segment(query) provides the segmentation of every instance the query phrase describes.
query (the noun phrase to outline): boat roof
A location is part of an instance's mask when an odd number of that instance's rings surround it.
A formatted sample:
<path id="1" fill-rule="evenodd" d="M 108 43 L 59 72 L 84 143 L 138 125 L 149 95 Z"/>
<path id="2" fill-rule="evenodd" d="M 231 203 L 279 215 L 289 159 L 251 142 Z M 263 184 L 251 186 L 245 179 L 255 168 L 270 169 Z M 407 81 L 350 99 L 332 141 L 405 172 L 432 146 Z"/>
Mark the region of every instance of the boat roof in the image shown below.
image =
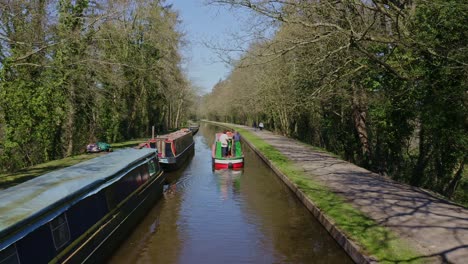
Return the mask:
<path id="1" fill-rule="evenodd" d="M 172 141 L 179 138 L 191 133 L 190 129 L 184 128 L 177 131 L 164 135 L 158 135 L 156 139 L 162 139 Z"/>
<path id="2" fill-rule="evenodd" d="M 49 221 L 77 202 L 97 192 L 123 177 L 126 173 L 155 155 L 155 150 L 150 148 L 138 149 L 126 148 L 62 169 L 50 172 L 25 182 L 4 190 L 0 191 L 0 251 L 35 229 L 39 224 L 34 224 L 36 218 L 40 218 L 42 224 Z M 18 228 L 23 228 L 27 222 L 31 222 L 21 234 L 9 239 L 14 241 L 3 241 L 5 236 L 10 236 L 10 234 L 16 232 Z"/>

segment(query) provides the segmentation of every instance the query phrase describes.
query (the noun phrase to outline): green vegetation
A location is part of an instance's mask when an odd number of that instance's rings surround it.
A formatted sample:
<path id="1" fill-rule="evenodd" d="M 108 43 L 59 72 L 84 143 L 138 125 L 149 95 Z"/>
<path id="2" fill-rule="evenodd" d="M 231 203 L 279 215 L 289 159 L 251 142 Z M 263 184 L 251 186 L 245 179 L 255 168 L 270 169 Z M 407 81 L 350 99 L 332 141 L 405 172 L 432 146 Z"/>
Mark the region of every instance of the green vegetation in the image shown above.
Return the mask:
<path id="1" fill-rule="evenodd" d="M 182 59 L 179 50 L 183 42 L 182 33 L 177 29 L 180 20 L 176 11 L 164 1 L 143 0 L 139 1 L 118 1 L 60 0 L 50 1 L 17 0 L 1 2 L 0 23 L 0 171 L 14 171 L 45 162 L 82 153 L 87 144 L 98 141 L 113 143 L 133 138 L 148 137 L 151 133 L 151 127 L 156 125 L 156 134 L 176 128 L 190 116 L 187 110 L 191 105 L 194 93 L 181 68 Z"/>
<path id="2" fill-rule="evenodd" d="M 44 163 L 22 169 L 12 173 L 5 172 L 0 174 L 0 189 L 4 189 L 26 181 L 38 176 L 45 174 L 51 171 L 56 170 L 74 165 L 87 160 L 106 154 L 103 152 L 100 153 L 83 154 L 69 157 Z M 134 140 L 126 141 L 112 144 L 112 149 L 115 150 L 121 148 L 129 147 L 133 147 L 145 141 L 144 138 L 140 140 L 136 139 Z"/>
<path id="3" fill-rule="evenodd" d="M 112 144 L 112 149 L 116 149 L 130 147 L 134 147 L 148 140 L 149 139 L 143 138 L 141 139 L 135 139 L 127 141 L 115 143 Z"/>
<path id="4" fill-rule="evenodd" d="M 453 200 L 459 203 L 460 203 L 466 207 L 468 207 L 468 173 L 465 169 L 464 174 L 461 180 L 459 188 L 455 191 L 454 195 Z"/>
<path id="5" fill-rule="evenodd" d="M 227 6 L 249 12 L 259 20 L 258 25 L 250 24 L 247 28 L 260 31 L 248 32 L 252 36 L 268 34 L 248 47 L 220 47 L 220 50 L 246 50 L 239 59 L 233 62 L 233 69 L 229 76 L 214 87 L 212 92 L 204 97 L 200 110 L 203 119 L 248 125 L 262 121 L 267 129 L 325 149 L 338 155 L 344 159 L 382 175 L 387 175 L 398 181 L 431 190 L 455 201 L 464 202 L 468 196 L 468 178 L 464 172 L 468 149 L 468 95 L 465 90 L 468 85 L 468 5 L 462 0 L 363 1 L 335 0 L 313 1 L 209 0 L 214 4 Z M 269 22 L 274 30 L 263 30 Z"/>
<path id="6" fill-rule="evenodd" d="M 305 176 L 303 172 L 297 170 L 292 161 L 291 161 L 270 145 L 263 140 L 244 129 L 236 127 L 243 137 L 253 144 L 260 151 L 303 192 L 308 197 L 350 238 L 363 248 L 367 254 L 374 256 L 379 262 L 386 263 L 408 262 L 419 263 L 418 254 L 404 241 L 400 239 L 393 233 L 385 227 L 380 226 L 374 221 L 322 185 L 310 178 Z"/>
<path id="7" fill-rule="evenodd" d="M 102 153 L 96 153 L 94 154 L 85 154 L 69 157 L 63 159 L 51 161 L 20 170 L 13 173 L 0 173 L 0 189 L 7 188 L 26 181 L 54 170 L 56 170 L 74 165 L 104 154 Z"/>

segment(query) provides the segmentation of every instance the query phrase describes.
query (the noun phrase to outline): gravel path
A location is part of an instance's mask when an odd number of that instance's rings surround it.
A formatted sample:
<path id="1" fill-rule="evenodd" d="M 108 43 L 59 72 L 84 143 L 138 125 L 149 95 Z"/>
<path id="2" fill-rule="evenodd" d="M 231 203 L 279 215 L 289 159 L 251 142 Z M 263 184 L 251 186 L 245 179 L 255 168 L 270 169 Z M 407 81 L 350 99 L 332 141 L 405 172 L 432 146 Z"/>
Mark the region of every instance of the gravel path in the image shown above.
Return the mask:
<path id="1" fill-rule="evenodd" d="M 388 227 L 407 240 L 421 253 L 420 258 L 424 263 L 468 263 L 468 209 L 448 202 L 438 198 L 423 190 L 399 183 L 371 172 L 348 162 L 341 160 L 322 152 L 315 151 L 311 148 L 295 140 L 266 131 L 255 131 L 251 128 L 242 127 L 248 129 L 274 147 L 298 165 L 312 179 L 320 181 L 333 191 L 341 195 L 354 206 L 382 225 Z M 396 260 L 388 260 L 397 263 L 405 262 L 405 260 Z"/>

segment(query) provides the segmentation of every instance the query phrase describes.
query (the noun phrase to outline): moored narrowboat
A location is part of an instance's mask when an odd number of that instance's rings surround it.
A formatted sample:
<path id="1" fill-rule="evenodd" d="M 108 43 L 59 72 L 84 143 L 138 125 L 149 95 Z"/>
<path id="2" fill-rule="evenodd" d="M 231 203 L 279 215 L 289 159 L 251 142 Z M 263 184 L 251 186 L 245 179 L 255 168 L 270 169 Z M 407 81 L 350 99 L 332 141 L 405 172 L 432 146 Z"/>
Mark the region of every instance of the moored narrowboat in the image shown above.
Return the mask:
<path id="1" fill-rule="evenodd" d="M 216 133 L 215 137 L 215 141 L 212 146 L 212 161 L 214 169 L 239 169 L 243 168 L 244 164 L 244 156 L 242 151 L 241 144 L 239 140 L 235 140 L 231 138 L 228 142 L 228 152 L 223 156 L 221 143 L 220 138 L 223 133 Z"/>
<path id="2" fill-rule="evenodd" d="M 189 127 L 189 129 L 192 133 L 194 135 L 198 132 L 199 128 L 199 125 L 195 124 L 190 124 L 192 125 L 189 125 L 188 129 Z"/>
<path id="3" fill-rule="evenodd" d="M 151 139 L 146 143 L 142 146 L 149 148 L 155 148 L 158 150 L 158 154 L 159 162 L 165 171 L 172 171 L 180 168 L 183 163 L 194 153 L 194 145 L 193 134 L 190 130 L 185 128 L 165 135 L 159 135 L 155 138 Z"/>
<path id="4" fill-rule="evenodd" d="M 114 249 L 162 195 L 164 182 L 164 175 L 158 163 L 157 154 L 153 149 L 122 149 L 70 167 L 48 173 L 0 192 L 0 263 L 96 263 L 104 261 Z"/>

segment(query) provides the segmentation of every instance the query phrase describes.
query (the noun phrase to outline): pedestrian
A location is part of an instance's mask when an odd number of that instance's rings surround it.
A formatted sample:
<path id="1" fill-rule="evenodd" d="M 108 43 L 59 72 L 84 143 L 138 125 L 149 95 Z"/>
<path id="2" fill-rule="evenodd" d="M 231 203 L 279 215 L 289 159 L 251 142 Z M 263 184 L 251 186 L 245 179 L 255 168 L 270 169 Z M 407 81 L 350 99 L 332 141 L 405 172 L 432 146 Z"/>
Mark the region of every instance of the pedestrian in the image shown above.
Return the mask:
<path id="1" fill-rule="evenodd" d="M 263 122 L 260 122 L 258 126 L 261 132 L 263 130 L 264 126 Z"/>
<path id="2" fill-rule="evenodd" d="M 221 144 L 222 156 L 225 157 L 227 156 L 228 150 L 228 135 L 225 133 L 228 131 L 224 130 L 223 132 L 224 133 L 219 136 L 219 141 Z"/>
<path id="3" fill-rule="evenodd" d="M 257 125 L 256 121 L 253 121 L 253 127 L 256 132 L 257 129 Z"/>

